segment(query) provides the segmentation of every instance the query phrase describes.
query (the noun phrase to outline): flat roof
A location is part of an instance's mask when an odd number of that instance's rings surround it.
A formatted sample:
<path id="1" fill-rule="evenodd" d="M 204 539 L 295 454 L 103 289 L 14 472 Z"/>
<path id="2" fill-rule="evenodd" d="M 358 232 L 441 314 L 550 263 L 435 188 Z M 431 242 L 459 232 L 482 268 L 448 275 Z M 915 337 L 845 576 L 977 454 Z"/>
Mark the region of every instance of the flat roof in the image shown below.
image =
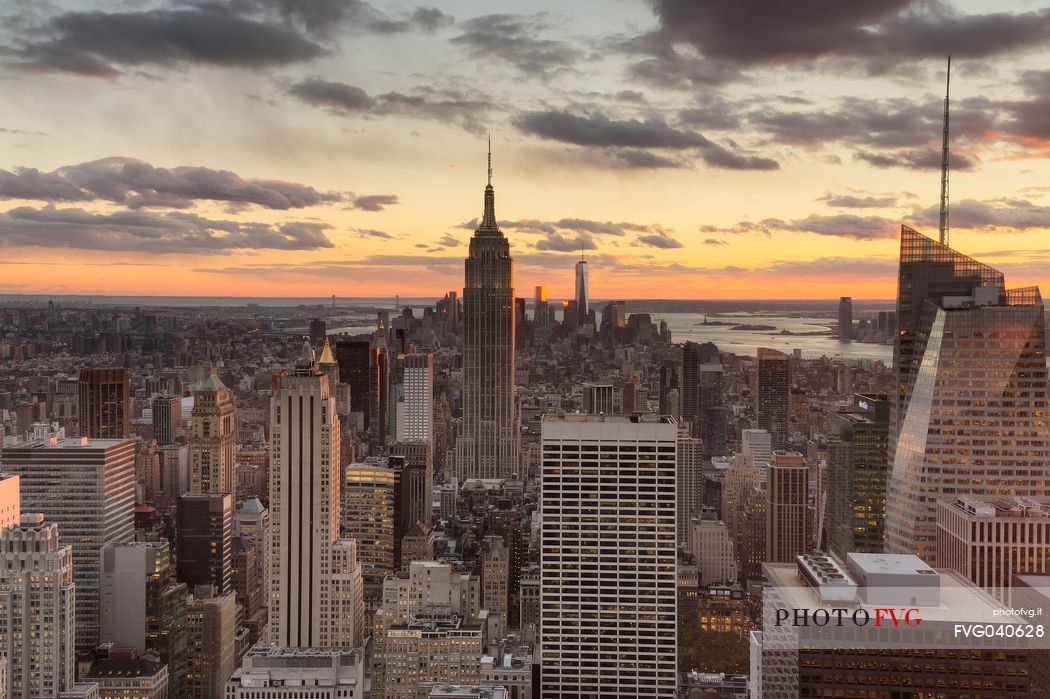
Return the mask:
<path id="1" fill-rule="evenodd" d="M 921 607 L 923 620 L 939 621 L 1020 622 L 1021 618 L 1002 615 L 993 617 L 993 612 L 1002 608 L 1000 602 L 954 570 L 943 569 L 935 571 L 940 575 L 940 604 L 935 607 Z M 842 601 L 822 602 L 818 590 L 806 584 L 800 577 L 796 565 L 791 563 L 767 563 L 762 566 L 771 587 L 784 597 L 785 606 L 800 609 L 820 609 L 846 606 Z M 847 605 L 851 608 L 864 608 L 874 617 L 879 604 L 866 604 L 859 596 Z"/>
<path id="2" fill-rule="evenodd" d="M 912 575 L 920 571 L 937 572 L 917 556 L 909 554 L 861 553 L 850 553 L 849 557 L 855 562 L 858 568 L 867 574 L 887 574 Z"/>

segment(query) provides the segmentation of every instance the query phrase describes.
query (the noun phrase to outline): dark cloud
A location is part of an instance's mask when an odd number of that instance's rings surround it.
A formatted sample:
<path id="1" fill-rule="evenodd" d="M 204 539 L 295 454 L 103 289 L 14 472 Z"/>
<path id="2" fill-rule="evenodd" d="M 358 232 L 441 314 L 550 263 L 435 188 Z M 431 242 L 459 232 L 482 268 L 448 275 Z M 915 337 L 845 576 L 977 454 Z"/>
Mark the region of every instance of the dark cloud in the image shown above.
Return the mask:
<path id="1" fill-rule="evenodd" d="M 278 225 L 208 219 L 191 213 L 173 212 L 162 214 L 128 210 L 111 213 L 95 213 L 76 208 L 59 209 L 49 205 L 42 208 L 18 207 L 0 215 L 0 245 L 99 250 L 126 252 L 216 254 L 236 250 L 276 249 L 281 250 L 311 250 L 334 247 L 325 232 L 330 226 L 314 222 L 289 222 Z"/>
<path id="2" fill-rule="evenodd" d="M 614 120 L 600 113 L 578 115 L 563 111 L 527 112 L 516 119 L 517 127 L 525 133 L 545 139 L 581 146 L 617 149 L 630 149 L 643 154 L 647 151 L 637 149 L 697 150 L 699 159 L 711 167 L 740 170 L 771 170 L 780 167 L 776 160 L 730 152 L 724 147 L 711 141 L 699 133 L 673 127 L 662 121 L 654 119 L 643 121 L 636 119 Z M 661 156 L 655 156 L 667 162 L 661 166 L 673 166 L 673 162 Z"/>
<path id="3" fill-rule="evenodd" d="M 782 232 L 809 233 L 818 235 L 847 238 L 860 241 L 896 238 L 899 228 L 899 221 L 876 216 L 860 216 L 849 214 L 826 215 L 812 214 L 806 218 L 791 220 L 775 218 L 766 218 L 759 222 L 742 222 L 727 228 L 704 226 L 700 228 L 701 232 L 710 233 L 727 233 L 738 234 L 757 233 L 769 236 L 773 231 Z"/>
<path id="4" fill-rule="evenodd" d="M 1026 71 L 1021 74 L 1018 84 L 1028 99 L 1004 102 L 1005 113 L 1000 126 L 1004 132 L 1024 138 L 1036 139 L 1035 146 L 1045 149 L 1050 141 L 1050 120 L 1047 116 L 1050 112 L 1050 70 Z"/>
<path id="5" fill-rule="evenodd" d="M 702 240 L 703 244 L 711 246 L 726 246 L 730 244 L 726 241 L 714 238 L 708 238 L 703 241 Z"/>
<path id="6" fill-rule="evenodd" d="M 451 15 L 445 13 L 433 6 L 422 6 L 417 8 L 412 12 L 411 17 L 412 21 L 420 30 L 431 33 L 454 24 L 455 18 Z"/>
<path id="7" fill-rule="evenodd" d="M 813 0 L 802 3 L 784 3 L 777 0 L 740 0 L 731 3 L 720 0 L 653 0 L 660 29 L 647 40 L 666 51 L 677 43 L 688 44 L 705 58 L 746 67 L 764 64 L 802 63 L 825 57 L 850 58 L 863 60 L 869 71 L 877 72 L 900 66 L 902 62 L 932 58 L 940 60 L 949 53 L 964 58 L 983 58 L 1045 44 L 1050 33 L 1050 11 L 1019 13 L 960 14 L 944 3 L 921 0 L 853 0 L 847 3 L 834 0 Z"/>
<path id="8" fill-rule="evenodd" d="M 301 208 L 338 201 L 343 197 L 337 193 L 324 193 L 302 184 L 277 180 L 245 179 L 230 171 L 198 167 L 159 168 L 139 160 L 120 157 L 112 157 L 61 168 L 52 172 L 44 172 L 31 168 L 17 168 L 12 171 L 0 170 L 0 198 L 67 202 L 101 200 L 124 204 L 132 208 L 156 207 L 187 208 L 197 201 L 205 200 L 257 205 L 272 209 Z"/>
<path id="9" fill-rule="evenodd" d="M 687 163 L 680 160 L 663 156 L 646 150 L 626 148 L 605 148 L 596 153 L 597 157 L 592 159 L 596 165 L 607 166 L 618 169 L 674 169 L 686 167 Z"/>
<path id="10" fill-rule="evenodd" d="M 397 240 L 399 237 L 385 231 L 374 229 L 360 229 L 354 229 L 357 236 L 364 238 L 375 238 L 387 240 Z"/>
<path id="11" fill-rule="evenodd" d="M 576 218 L 564 218 L 552 223 L 555 227 L 559 228 L 605 235 L 622 236 L 629 231 L 648 231 L 653 227 L 645 225 L 626 222 L 597 221 L 593 220 Z"/>
<path id="12" fill-rule="evenodd" d="M 663 249 L 673 249 L 682 247 L 682 243 L 677 240 L 665 231 L 656 231 L 650 234 L 638 236 L 637 242 L 643 245 Z"/>
<path id="13" fill-rule="evenodd" d="M 361 88 L 343 83 L 314 78 L 298 82 L 289 88 L 289 93 L 308 104 L 326 109 L 343 116 L 377 117 L 391 115 L 431 120 L 458 126 L 473 133 L 484 133 L 483 122 L 494 106 L 487 98 L 481 95 L 455 91 L 444 91 L 426 87 L 419 88 L 416 94 L 408 94 L 393 92 L 371 96 Z"/>
<path id="14" fill-rule="evenodd" d="M 11 50 L 17 64 L 30 69 L 59 71 L 91 76 L 112 77 L 121 73 L 121 67 L 151 65 L 172 66 L 184 63 L 193 63 L 244 68 L 256 68 L 307 61 L 325 54 L 325 49 L 288 26 L 271 24 L 236 14 L 226 6 L 215 4 L 202 4 L 182 9 L 155 9 L 139 12 L 69 12 L 55 16 L 35 31 L 22 34 L 21 44 Z"/>
<path id="15" fill-rule="evenodd" d="M 711 61 L 681 56 L 673 52 L 668 52 L 654 58 L 647 58 L 633 63 L 628 69 L 629 76 L 635 79 L 659 88 L 694 87 L 710 88 L 724 85 L 740 78 L 741 70 L 725 62 Z"/>
<path id="16" fill-rule="evenodd" d="M 897 197 L 892 195 L 883 195 L 879 196 L 854 194 L 833 194 L 829 193 L 817 200 L 826 203 L 828 206 L 838 208 L 886 208 L 895 206 L 897 203 Z"/>
<path id="17" fill-rule="evenodd" d="M 411 11 L 391 15 L 380 10 L 364 0 L 241 0 L 242 4 L 261 13 L 277 13 L 285 23 L 293 25 L 318 38 L 333 40 L 339 32 L 358 32 L 385 35 L 402 33 L 414 30 L 432 33 L 453 23 L 454 18 L 431 6 L 420 6 Z"/>
<path id="18" fill-rule="evenodd" d="M 361 88 L 343 83 L 314 79 L 307 79 L 293 85 L 289 88 L 289 93 L 309 104 L 326 108 L 339 113 L 366 113 L 375 108 L 375 101 Z"/>
<path id="19" fill-rule="evenodd" d="M 942 165 L 942 152 L 938 149 L 931 148 L 927 149 L 909 149 L 905 150 L 873 152 L 859 151 L 854 154 L 855 159 L 863 161 L 875 167 L 884 168 L 901 168 L 919 170 L 939 170 Z M 979 162 L 975 157 L 962 154 L 956 151 L 949 151 L 949 168 L 953 171 L 971 171 L 976 170 Z"/>
<path id="20" fill-rule="evenodd" d="M 950 204 L 949 224 L 953 228 L 980 230 L 1016 231 L 1020 232 L 1032 229 L 1050 229 L 1050 206 L 1036 204 L 1027 200 L 1005 199 L 986 201 L 971 199 L 964 199 Z M 936 205 L 912 212 L 911 220 L 918 225 L 939 226 L 939 209 Z"/>
<path id="21" fill-rule="evenodd" d="M 540 35 L 551 29 L 551 21 L 544 15 L 491 14 L 468 20 L 462 24 L 463 33 L 449 40 L 455 45 L 464 48 L 471 57 L 478 60 L 491 61 L 495 59 L 508 63 L 527 75 L 544 76 L 554 72 L 570 68 L 585 55 L 582 51 L 563 41 L 541 38 Z"/>
<path id="22" fill-rule="evenodd" d="M 388 206 L 395 205 L 400 201 L 397 195 L 386 194 L 388 195 L 368 195 L 352 196 L 352 201 L 351 208 L 372 212 L 382 211 Z"/>
<path id="23" fill-rule="evenodd" d="M 439 240 L 437 244 L 440 246 L 449 247 L 457 247 L 463 244 L 459 240 L 449 233 L 445 233 Z"/>
<path id="24" fill-rule="evenodd" d="M 709 166 L 722 169 L 737 170 L 762 170 L 766 171 L 779 169 L 780 165 L 777 161 L 770 158 L 740 154 L 732 152 L 717 144 L 712 144 L 701 152 L 701 159 Z"/>
<path id="25" fill-rule="evenodd" d="M 676 129 L 659 120 L 641 121 L 633 119 L 616 121 L 600 114 L 579 115 L 561 111 L 527 112 L 517 119 L 517 126 L 526 133 L 547 139 L 583 146 L 605 146 L 639 148 L 658 148 L 677 149 L 707 147 L 712 143 L 701 135 L 688 131 Z"/>
<path id="26" fill-rule="evenodd" d="M 535 250 L 542 250 L 560 252 L 570 252 L 586 250 L 594 250 L 598 249 L 597 245 L 593 239 L 588 235 L 567 236 L 560 233 L 552 233 L 536 243 Z"/>

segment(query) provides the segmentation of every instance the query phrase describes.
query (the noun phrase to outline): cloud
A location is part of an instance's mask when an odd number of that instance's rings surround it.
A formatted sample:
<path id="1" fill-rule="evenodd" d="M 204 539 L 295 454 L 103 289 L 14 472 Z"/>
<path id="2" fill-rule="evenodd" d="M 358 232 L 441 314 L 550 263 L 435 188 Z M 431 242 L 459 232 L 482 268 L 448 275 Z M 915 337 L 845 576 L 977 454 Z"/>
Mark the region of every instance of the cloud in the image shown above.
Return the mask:
<path id="1" fill-rule="evenodd" d="M 23 32 L 21 43 L 12 49 L 17 64 L 28 69 L 58 71 L 98 77 L 113 77 L 120 74 L 122 67 L 147 65 L 172 66 L 191 63 L 241 68 L 256 68 L 297 63 L 312 60 L 324 54 L 325 49 L 288 26 L 272 24 L 238 15 L 222 4 L 204 4 L 178 9 L 154 9 L 138 12 L 69 12 L 52 17 L 34 32 Z"/>
<path id="2" fill-rule="evenodd" d="M 484 133 L 483 122 L 494 106 L 486 96 L 459 91 L 438 90 L 428 87 L 421 87 L 413 94 L 394 92 L 371 96 L 364 89 L 344 83 L 312 78 L 298 82 L 289 87 L 288 92 L 302 101 L 313 106 L 324 108 L 337 115 L 353 117 L 378 117 L 390 115 L 431 120 L 458 126 L 473 133 Z"/>
<path id="3" fill-rule="evenodd" d="M 622 236 L 629 231 L 649 231 L 652 226 L 627 222 L 615 222 L 607 221 L 603 222 L 589 219 L 571 218 L 564 218 L 552 223 L 552 225 L 559 228 L 605 235 Z"/>
<path id="4" fill-rule="evenodd" d="M 774 231 L 817 234 L 816 235 L 847 238 L 860 241 L 896 238 L 899 230 L 899 222 L 878 216 L 860 216 L 848 214 L 822 215 L 813 214 L 802 219 L 788 220 L 776 218 L 767 218 L 757 223 L 744 221 L 727 228 L 719 228 L 712 226 L 701 226 L 701 232 L 739 234 L 758 233 L 768 236 Z"/>
<path id="5" fill-rule="evenodd" d="M 245 10 L 266 14 L 276 14 L 286 23 L 300 28 L 312 36 L 331 41 L 335 40 L 339 32 L 356 33 L 371 33 L 381 35 L 399 34 L 415 30 L 431 33 L 449 25 L 454 21 L 452 17 L 431 6 L 420 6 L 409 12 L 390 14 L 383 12 L 364 0 L 241 0 L 239 7 Z"/>
<path id="6" fill-rule="evenodd" d="M 503 14 L 491 14 L 474 18 L 463 23 L 463 33 L 450 39 L 451 43 L 464 49 L 471 58 L 487 61 L 500 60 L 511 65 L 526 75 L 543 77 L 553 72 L 567 69 L 584 57 L 583 52 L 566 42 L 538 37 L 552 27 L 552 22 L 545 14 L 527 15 Z"/>
<path id="7" fill-rule="evenodd" d="M 586 250 L 594 250 L 598 249 L 597 245 L 593 239 L 588 235 L 567 236 L 560 233 L 551 233 L 535 244 L 535 249 L 542 250 L 560 252 L 572 252 Z"/>
<path id="8" fill-rule="evenodd" d="M 846 194 L 835 194 L 829 193 L 824 196 L 817 199 L 817 201 L 821 201 L 831 207 L 840 208 L 886 208 L 895 206 L 897 203 L 897 197 L 892 195 L 882 195 L 878 196 L 870 195 Z"/>
<path id="9" fill-rule="evenodd" d="M 702 241 L 703 244 L 711 246 L 726 246 L 730 244 L 726 241 L 714 238 L 709 238 Z"/>
<path id="10" fill-rule="evenodd" d="M 416 27 L 423 31 L 431 33 L 454 24 L 455 18 L 451 15 L 445 13 L 433 6 L 422 6 L 415 9 L 412 13 L 411 18 Z"/>
<path id="11" fill-rule="evenodd" d="M 949 221 L 951 228 L 979 230 L 984 231 L 1001 230 L 1022 232 L 1031 229 L 1050 229 L 1050 206 L 1038 205 L 1027 200 L 1005 199 L 986 201 L 971 199 L 965 199 L 951 203 Z M 939 209 L 936 205 L 913 211 L 910 219 L 919 225 L 939 226 Z"/>
<path id="12" fill-rule="evenodd" d="M 780 165 L 772 159 L 734 153 L 693 131 L 675 128 L 660 120 L 654 119 L 643 121 L 636 119 L 614 120 L 600 113 L 580 115 L 562 111 L 526 112 L 516 119 L 516 126 L 523 132 L 541 138 L 579 146 L 618 149 L 665 149 L 675 151 L 695 149 L 701 160 L 711 167 L 738 170 L 774 170 Z M 663 159 L 665 168 L 674 165 L 662 156 L 654 156 Z"/>
<path id="13" fill-rule="evenodd" d="M 123 252 L 216 254 L 236 250 L 311 250 L 335 247 L 324 232 L 331 228 L 327 224 L 301 221 L 270 224 L 208 219 L 191 213 L 173 212 L 162 214 L 128 210 L 111 213 L 95 213 L 76 208 L 59 208 L 49 205 L 43 208 L 19 207 L 0 214 L 0 245 L 77 249 L 104 250 Z"/>
<path id="14" fill-rule="evenodd" d="M 858 151 L 854 154 L 854 158 L 865 162 L 875 167 L 884 168 L 901 168 L 917 170 L 939 170 L 942 165 L 942 152 L 938 149 L 913 149 L 894 151 L 872 152 Z M 953 171 L 972 171 L 976 169 L 979 162 L 975 157 L 962 154 L 957 151 L 949 151 L 949 168 Z"/>
<path id="15" fill-rule="evenodd" d="M 438 241 L 437 245 L 447 247 L 457 247 L 463 244 L 459 240 L 449 233 L 445 233 Z"/>
<path id="16" fill-rule="evenodd" d="M 363 89 L 343 83 L 328 81 L 314 78 L 301 81 L 291 86 L 288 91 L 294 96 L 311 105 L 324 107 L 336 112 L 344 114 L 353 113 L 367 113 L 374 108 L 375 102 Z"/>
<path id="17" fill-rule="evenodd" d="M 359 228 L 354 230 L 358 237 L 367 238 L 375 238 L 387 240 L 397 240 L 399 237 L 385 231 L 374 229 L 365 229 Z"/>
<path id="18" fill-rule="evenodd" d="M 659 120 L 641 121 L 634 119 L 615 121 L 601 114 L 577 115 L 562 111 L 527 112 L 517 119 L 517 125 L 523 132 L 543 138 L 583 146 L 612 146 L 617 147 L 678 149 L 704 147 L 710 145 L 710 141 L 699 134 L 674 128 Z"/>
<path id="19" fill-rule="evenodd" d="M 949 53 L 962 58 L 982 58 L 1045 45 L 1050 31 L 1050 11 L 1016 13 L 961 14 L 944 3 L 921 0 L 853 0 L 847 3 L 825 0 L 788 4 L 773 0 L 745 0 L 729 3 L 718 0 L 654 0 L 653 5 L 660 27 L 647 41 L 668 51 L 678 44 L 688 44 L 706 60 L 721 61 L 744 67 L 763 65 L 809 62 L 821 58 L 847 58 L 861 60 L 870 72 L 883 72 L 899 66 L 902 62 L 934 58 L 940 60 Z"/>
<path id="20" fill-rule="evenodd" d="M 188 166 L 163 169 L 133 158 L 111 157 L 60 168 L 50 173 L 23 167 L 9 171 L 0 169 L 0 198 L 69 202 L 103 200 L 127 205 L 132 208 L 158 207 L 187 208 L 197 201 L 205 200 L 258 205 L 266 208 L 282 210 L 307 207 L 339 201 L 343 196 L 333 192 L 324 193 L 306 185 L 278 180 L 245 179 L 231 171 Z"/>
<path id="21" fill-rule="evenodd" d="M 657 231 L 650 234 L 638 236 L 637 242 L 644 245 L 661 249 L 673 249 L 682 247 L 682 243 L 675 239 L 665 231 Z"/>
<path id="22" fill-rule="evenodd" d="M 383 211 L 387 206 L 396 205 L 399 201 L 398 195 L 386 194 L 384 195 L 351 195 L 352 199 L 351 208 L 372 212 Z"/>

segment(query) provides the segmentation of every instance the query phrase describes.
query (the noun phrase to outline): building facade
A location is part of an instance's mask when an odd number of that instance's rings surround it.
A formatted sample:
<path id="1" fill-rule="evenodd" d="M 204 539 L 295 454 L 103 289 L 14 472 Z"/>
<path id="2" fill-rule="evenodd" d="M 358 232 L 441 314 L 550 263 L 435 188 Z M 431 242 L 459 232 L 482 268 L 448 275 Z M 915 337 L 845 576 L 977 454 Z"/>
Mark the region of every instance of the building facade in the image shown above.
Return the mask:
<path id="1" fill-rule="evenodd" d="M 22 512 L 42 512 L 48 521 L 58 525 L 61 541 L 72 546 L 74 578 L 77 588 L 76 613 L 77 649 L 93 649 L 99 642 L 99 587 L 102 547 L 130 541 L 134 534 L 135 476 L 135 448 L 132 440 L 82 439 L 47 439 L 6 448 L 0 454 L 3 471 L 20 477 Z"/>
<path id="2" fill-rule="evenodd" d="M 674 698 L 676 685 L 676 539 L 675 510 L 677 425 L 672 419 L 573 415 L 562 419 L 548 418 L 542 424 L 541 567 L 541 698 L 552 699 L 596 695 Z M 610 546 L 606 539 L 615 532 L 618 544 Z"/>

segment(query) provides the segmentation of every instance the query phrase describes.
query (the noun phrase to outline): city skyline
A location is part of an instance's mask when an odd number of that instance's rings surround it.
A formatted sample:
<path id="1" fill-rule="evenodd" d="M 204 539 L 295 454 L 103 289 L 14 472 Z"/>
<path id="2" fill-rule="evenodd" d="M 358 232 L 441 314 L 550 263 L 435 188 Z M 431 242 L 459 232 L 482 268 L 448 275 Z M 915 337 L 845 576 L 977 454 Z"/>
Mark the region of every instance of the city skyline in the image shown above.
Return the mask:
<path id="1" fill-rule="evenodd" d="M 892 298 L 895 287 L 896 234 L 902 222 L 929 233 L 936 229 L 944 59 L 953 54 L 951 245 L 1000 268 L 1020 285 L 1041 284 L 1045 252 L 1034 234 L 1050 226 L 1050 209 L 1038 181 L 1047 174 L 1046 49 L 1050 13 L 1022 0 L 997 4 L 976 0 L 930 5 L 902 0 L 837 11 L 799 9 L 785 22 L 758 0 L 740 6 L 751 20 L 711 2 L 622 2 L 607 10 L 589 2 L 563 7 L 504 3 L 448 2 L 436 7 L 244 2 L 235 9 L 161 2 L 134 11 L 84 0 L 43 7 L 16 3 L 6 13 L 1 72 L 19 98 L 0 106 L 0 242 L 5 251 L 3 293 L 326 297 L 435 296 L 460 287 L 467 242 L 480 214 L 476 194 L 484 175 L 485 132 L 491 132 L 502 215 L 521 290 L 546 284 L 553 298 L 573 297 L 573 266 L 582 249 L 591 268 L 592 298 L 676 298 Z M 771 40 L 742 42 L 742 33 Z"/>

